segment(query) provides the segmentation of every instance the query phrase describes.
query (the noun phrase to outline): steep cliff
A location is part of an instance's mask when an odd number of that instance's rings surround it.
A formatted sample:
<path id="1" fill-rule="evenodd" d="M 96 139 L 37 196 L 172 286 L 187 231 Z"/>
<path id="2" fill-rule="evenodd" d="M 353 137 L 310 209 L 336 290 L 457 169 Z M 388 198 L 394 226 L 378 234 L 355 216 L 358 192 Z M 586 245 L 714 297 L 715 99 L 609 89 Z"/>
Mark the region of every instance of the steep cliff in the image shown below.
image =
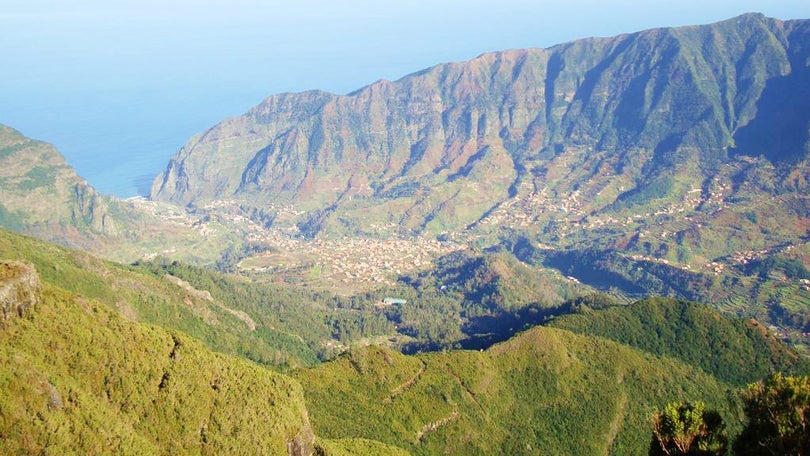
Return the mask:
<path id="1" fill-rule="evenodd" d="M 64 239 L 68 244 L 70 239 L 75 239 L 79 244 L 83 234 L 91 239 L 95 236 L 110 236 L 118 233 L 120 223 L 111 215 L 109 199 L 99 194 L 68 165 L 62 155 L 50 144 L 30 139 L 8 127 L 0 125 L 0 226 L 27 232 L 51 239 Z"/>
<path id="2" fill-rule="evenodd" d="M 304 233 L 361 231 L 368 222 L 394 222 L 406 232 L 460 230 L 483 219 L 511 199 L 545 194 L 547 204 L 564 205 L 575 199 L 582 214 L 619 210 L 631 204 L 651 207 L 650 200 L 684 199 L 690 190 L 704 188 L 729 163 L 739 163 L 740 157 L 763 156 L 769 165 L 777 165 L 777 179 L 795 171 L 803 179 L 808 177 L 806 159 L 808 154 L 810 25 L 807 21 L 780 21 L 752 14 L 711 25 L 646 31 L 617 37 L 580 40 L 546 49 L 515 50 L 485 54 L 469 62 L 442 64 L 391 82 L 383 80 L 345 96 L 316 92 L 272 96 L 242 116 L 226 120 L 187 142 L 153 184 L 151 198 L 199 206 L 218 199 L 234 199 L 249 207 L 269 210 L 288 202 L 306 213 L 294 220 Z"/>
<path id="3" fill-rule="evenodd" d="M 0 227 L 5 228 L 73 248 L 79 248 L 115 260 L 129 262 L 149 256 L 171 252 L 188 259 L 208 263 L 216 261 L 222 251 L 242 236 L 235 230 L 222 230 L 213 236 L 206 227 L 209 221 L 189 216 L 173 206 L 136 200 L 123 200 L 100 194 L 86 181 L 82 179 L 53 145 L 26 137 L 12 128 L 0 124 Z"/>

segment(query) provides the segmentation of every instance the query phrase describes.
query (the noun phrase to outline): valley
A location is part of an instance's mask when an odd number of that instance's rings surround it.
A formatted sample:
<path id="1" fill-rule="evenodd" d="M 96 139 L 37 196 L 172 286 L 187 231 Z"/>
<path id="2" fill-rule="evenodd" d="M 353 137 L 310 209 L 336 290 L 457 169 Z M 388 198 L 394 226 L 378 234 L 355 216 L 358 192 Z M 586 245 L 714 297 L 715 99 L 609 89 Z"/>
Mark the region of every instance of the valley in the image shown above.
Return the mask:
<path id="1" fill-rule="evenodd" d="M 154 180 L 149 196 L 123 200 L 99 194 L 70 167 L 55 147 L 0 125 L 0 366 L 0 384 L 13 394 L 0 394 L 0 453 L 157 453 L 335 455 L 369 454 L 646 454 L 651 450 L 652 414 L 671 404 L 699 403 L 721 416 L 730 437 L 748 435 L 751 389 L 787 376 L 802 389 L 810 368 L 810 22 L 748 14 L 714 24 L 649 30 L 606 38 L 589 38 L 546 48 L 490 52 L 468 61 L 435 65 L 394 81 L 381 80 L 343 96 L 319 91 L 272 95 L 242 115 L 229 118 L 190 138 Z"/>

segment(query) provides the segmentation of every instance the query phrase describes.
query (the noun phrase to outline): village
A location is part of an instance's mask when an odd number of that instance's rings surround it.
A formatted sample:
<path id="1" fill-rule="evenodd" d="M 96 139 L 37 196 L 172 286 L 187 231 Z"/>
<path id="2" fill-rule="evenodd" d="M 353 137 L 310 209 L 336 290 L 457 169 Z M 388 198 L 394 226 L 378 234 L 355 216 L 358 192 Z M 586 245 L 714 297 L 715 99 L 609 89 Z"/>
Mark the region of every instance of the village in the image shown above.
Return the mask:
<path id="1" fill-rule="evenodd" d="M 594 214 L 591 208 L 583 205 L 579 190 L 561 200 L 546 188 L 506 200 L 484 218 L 460 232 L 446 232 L 437 237 L 396 235 L 396 225 L 391 223 L 370 224 L 363 229 L 376 235 L 372 237 L 319 237 L 312 239 L 302 236 L 294 221 L 306 212 L 288 204 L 271 204 L 265 210 L 274 223 L 264 225 L 260 219 L 249 216 L 236 200 L 217 200 L 204 207 L 205 216 L 193 216 L 179 209 L 163 208 L 159 211 L 151 202 L 141 200 L 138 204 L 160 214 L 167 222 L 192 228 L 205 238 L 212 232 L 211 219 L 237 229 L 246 243 L 256 247 L 249 256 L 240 259 L 238 266 L 241 271 L 253 273 L 267 273 L 330 285 L 341 284 L 348 287 L 364 287 L 370 285 L 393 285 L 397 277 L 430 267 L 432 261 L 441 256 L 467 248 L 485 233 L 504 229 L 540 229 L 553 224 L 553 234 L 562 240 L 569 236 L 588 236 L 587 232 L 616 229 L 634 231 L 643 242 L 663 243 L 683 229 L 700 228 L 710 219 L 728 207 L 723 198 L 730 189 L 728 184 L 715 179 L 707 192 L 697 188 L 687 191 L 681 199 L 649 212 L 624 216 Z M 741 265 L 768 254 L 768 249 L 736 252 L 726 259 L 712 259 L 701 264 L 682 263 L 648 254 L 639 253 L 627 254 L 630 260 L 660 263 L 685 270 L 701 270 L 718 275 L 723 274 L 731 265 Z"/>
<path id="2" fill-rule="evenodd" d="M 409 239 L 379 239 L 345 238 L 337 240 L 308 240 L 285 238 L 277 233 L 266 239 L 273 239 L 279 241 L 270 249 L 240 262 L 240 270 L 256 272 L 299 272 L 311 279 L 338 282 L 352 286 L 371 284 L 394 285 L 397 276 L 430 267 L 432 260 L 440 256 L 466 248 L 465 245 L 421 237 Z"/>
<path id="3" fill-rule="evenodd" d="M 203 237 L 214 236 L 218 225 L 227 225 L 228 230 L 235 229 L 248 245 L 257 246 L 248 256 L 239 258 L 238 269 L 245 274 L 255 274 L 278 281 L 293 282 L 348 295 L 385 286 L 394 286 L 399 277 L 432 267 L 434 260 L 450 253 L 467 249 L 493 229 L 539 230 L 552 220 L 558 240 L 578 236 L 590 236 L 601 230 L 631 230 L 644 242 L 664 243 L 679 231 L 711 223 L 711 219 L 729 206 L 722 199 L 727 186 L 716 182 L 713 191 L 706 194 L 697 189 L 687 192 L 681 200 L 647 213 L 624 216 L 591 215 L 575 195 L 562 201 L 551 197 L 545 189 L 509 199 L 477 223 L 460 232 L 446 232 L 434 237 L 397 235 L 396 225 L 391 223 L 370 224 L 364 228 L 373 237 L 304 237 L 292 221 L 305 213 L 291 205 L 275 205 L 265 210 L 275 222 L 263 225 L 261 218 L 250 217 L 236 201 L 220 200 L 209 204 L 202 213 L 192 214 L 172 206 L 166 206 L 143 200 L 134 203 L 158 215 L 170 224 L 191 229 Z M 789 252 L 797 246 L 787 244 L 774 247 L 736 251 L 726 257 L 710 259 L 704 263 L 683 263 L 643 253 L 627 253 L 627 258 L 636 262 L 658 263 L 687 271 L 708 273 L 717 276 L 735 272 L 731 268 L 737 268 L 780 251 Z M 776 324 L 769 327 L 771 333 L 784 340 L 797 337 L 807 339 L 810 333 L 796 333 Z M 800 293 L 810 293 L 810 280 L 786 280 L 775 277 L 781 285 L 798 288 Z M 540 249 L 554 249 L 560 246 L 537 243 Z"/>

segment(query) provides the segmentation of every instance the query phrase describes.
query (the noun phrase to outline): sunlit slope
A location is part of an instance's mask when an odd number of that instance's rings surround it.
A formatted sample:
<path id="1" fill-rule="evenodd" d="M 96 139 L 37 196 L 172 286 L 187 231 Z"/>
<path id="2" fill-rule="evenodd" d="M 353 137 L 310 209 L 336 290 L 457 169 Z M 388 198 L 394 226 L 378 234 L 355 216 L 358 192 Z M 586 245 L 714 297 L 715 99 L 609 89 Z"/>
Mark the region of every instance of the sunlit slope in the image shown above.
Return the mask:
<path id="1" fill-rule="evenodd" d="M 669 358 L 661 358 L 609 341 L 551 328 L 537 327 L 484 351 L 452 351 L 408 357 L 380 348 L 360 350 L 310 370 L 297 372 L 296 377 L 303 385 L 313 425 L 319 435 L 329 438 L 363 437 L 397 445 L 416 454 L 626 454 L 647 454 L 650 435 L 649 421 L 652 410 L 669 401 L 681 399 L 703 400 L 723 412 L 732 426 L 736 425 L 735 401 L 729 394 L 730 386 L 699 370 Z"/>
<path id="2" fill-rule="evenodd" d="M 153 199 L 200 207 L 221 199 L 263 212 L 274 225 L 299 228 L 304 235 L 375 234 L 374 226 L 389 226 L 396 234 L 458 232 L 473 226 L 488 234 L 501 228 L 545 230 L 545 242 L 566 243 L 563 237 L 590 225 L 622 231 L 628 217 L 670 212 L 700 215 L 704 228 L 695 228 L 681 243 L 714 256 L 740 246 L 765 244 L 802 233 L 791 224 L 768 224 L 765 215 L 774 212 L 793 222 L 807 218 L 806 199 L 808 168 L 808 45 L 810 30 L 807 20 L 781 21 L 756 14 L 700 26 L 654 29 L 612 37 L 583 39 L 545 49 L 526 49 L 487 53 L 469 61 L 440 64 L 393 81 L 380 81 L 343 96 L 316 91 L 271 96 L 243 115 L 227 119 L 189 140 L 152 184 Z M 757 214 L 770 232 L 753 234 L 737 230 L 736 218 L 745 211 Z M 714 212 L 735 205 L 731 217 Z M 685 230 L 675 222 L 663 230 Z M 781 199 L 776 205 L 769 201 L 775 194 Z"/>
<path id="3" fill-rule="evenodd" d="M 721 379 L 742 386 L 766 377 L 773 372 L 805 374 L 810 371 L 810 364 L 794 350 L 786 345 L 756 320 L 745 320 L 722 315 L 707 305 L 664 298 L 649 298 L 626 306 L 620 306 L 558 317 L 551 322 L 552 326 L 582 334 L 610 339 L 657 355 L 675 357 L 688 364 L 699 367 Z"/>
<path id="4" fill-rule="evenodd" d="M 274 305 L 258 300 L 240 304 L 239 300 L 226 302 L 213 298 L 208 290 L 196 289 L 186 282 L 165 273 L 155 273 L 145 269 L 122 265 L 102 260 L 84 252 L 71 250 L 0 229 L 0 259 L 22 260 L 34 265 L 44 281 L 60 288 L 96 301 L 118 311 L 127 319 L 153 324 L 182 331 L 205 342 L 212 349 L 222 352 L 241 355 L 264 364 L 281 366 L 310 364 L 316 361 L 316 354 L 304 341 L 278 320 L 279 313 Z M 305 325 L 299 320 L 306 318 L 306 314 L 296 314 L 300 319 L 287 325 Z"/>
<path id="5" fill-rule="evenodd" d="M 3 322 L 0 331 L 0 454 L 286 454 L 292 447 L 313 448 L 313 439 L 300 387 L 295 381 L 244 360 L 211 352 L 202 343 L 179 332 L 128 321 L 95 299 L 60 289 L 45 277 L 34 293 L 36 302 Z M 0 274 L 3 287 L 13 279 L 16 273 Z M 5 273 L 9 268 L 5 264 L 0 266 Z"/>

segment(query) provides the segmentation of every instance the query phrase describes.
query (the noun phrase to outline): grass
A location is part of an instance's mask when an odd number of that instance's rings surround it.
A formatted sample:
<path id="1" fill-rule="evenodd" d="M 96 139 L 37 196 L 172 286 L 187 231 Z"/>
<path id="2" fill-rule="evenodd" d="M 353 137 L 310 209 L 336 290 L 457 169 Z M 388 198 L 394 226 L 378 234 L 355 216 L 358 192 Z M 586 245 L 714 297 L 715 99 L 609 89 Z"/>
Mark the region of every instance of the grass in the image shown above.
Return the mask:
<path id="1" fill-rule="evenodd" d="M 234 303 L 206 300 L 177 286 L 162 278 L 164 272 L 159 274 L 98 259 L 88 254 L 59 247 L 5 231 L 0 230 L 0 258 L 22 260 L 33 264 L 44 281 L 101 303 L 112 309 L 127 309 L 129 318 L 182 331 L 203 341 L 216 351 L 244 356 L 264 364 L 277 366 L 311 364 L 316 362 L 316 355 L 306 343 L 291 335 L 279 322 L 260 317 L 273 315 L 271 308 L 257 305 L 248 308 L 236 307 L 265 323 L 252 332 L 241 319 L 225 309 L 234 307 Z"/>
<path id="2" fill-rule="evenodd" d="M 321 456 L 406 456 L 410 454 L 403 449 L 372 440 L 364 439 L 339 439 L 335 440 L 321 439 L 317 443 Z"/>
<path id="3" fill-rule="evenodd" d="M 367 438 L 398 446 L 416 454 L 564 454 L 646 454 L 649 441 L 649 417 L 653 409 L 669 401 L 683 399 L 700 399 L 723 411 L 732 427 L 739 425 L 736 399 L 727 396 L 730 386 L 697 369 L 670 359 L 660 358 L 608 341 L 548 328 L 535 328 L 486 351 L 448 351 L 408 357 L 381 348 L 371 347 L 355 351 L 332 362 L 294 374 L 304 387 L 311 418 L 317 433 L 327 438 Z"/>
<path id="4" fill-rule="evenodd" d="M 4 454 L 73 454 L 176 454 L 181 453 L 280 454 L 286 452 L 287 442 L 308 428 L 301 389 L 290 379 L 243 360 L 210 352 L 202 343 L 181 333 L 123 320 L 117 313 L 95 300 L 61 290 L 46 283 L 39 303 L 28 311 L 26 318 L 9 320 L 0 333 L 0 361 L 4 367 L 0 372 L 0 451 Z"/>
<path id="5" fill-rule="evenodd" d="M 28 191 L 41 187 L 52 186 L 55 184 L 55 175 L 52 169 L 39 166 L 35 166 L 28 171 L 25 175 L 25 180 L 23 180 L 18 184 L 19 190 Z"/>

